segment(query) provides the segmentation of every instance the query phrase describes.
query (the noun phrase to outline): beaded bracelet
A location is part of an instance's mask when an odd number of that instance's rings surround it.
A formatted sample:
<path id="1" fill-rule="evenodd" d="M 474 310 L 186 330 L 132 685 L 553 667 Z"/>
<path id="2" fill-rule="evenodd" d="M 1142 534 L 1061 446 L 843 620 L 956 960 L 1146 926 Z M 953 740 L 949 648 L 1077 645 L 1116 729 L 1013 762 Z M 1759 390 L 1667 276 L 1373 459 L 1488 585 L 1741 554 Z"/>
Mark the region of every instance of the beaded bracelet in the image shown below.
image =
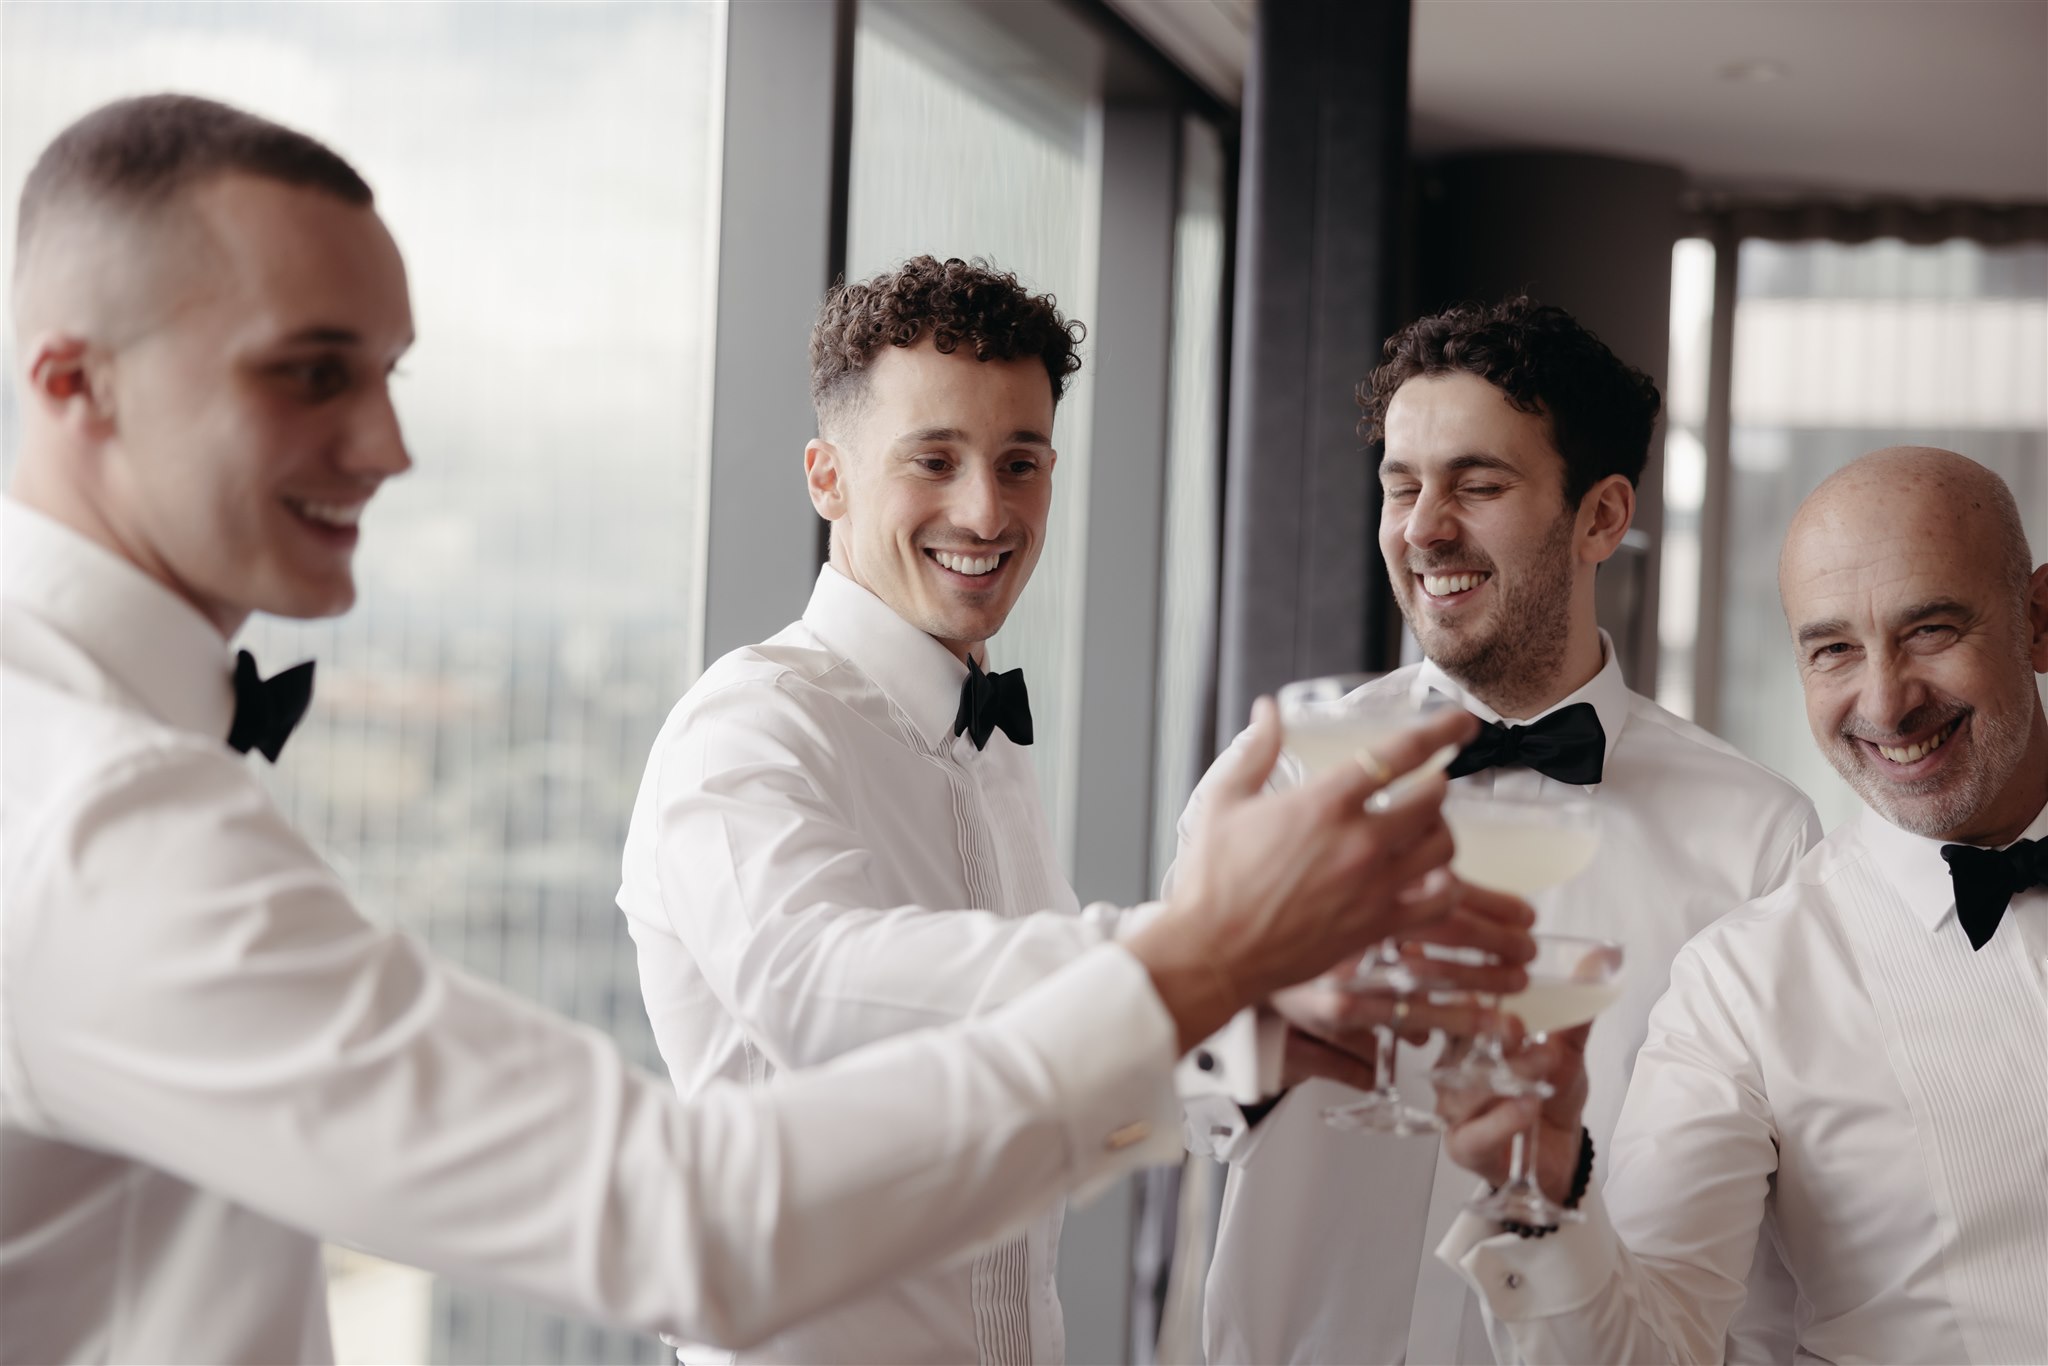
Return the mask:
<path id="1" fill-rule="evenodd" d="M 1594 1163 L 1594 1143 L 1589 1131 L 1582 1126 L 1582 1138 L 1581 1149 L 1569 1192 L 1563 1206 L 1568 1209 L 1577 1209 L 1589 1186 Z M 1512 1221 L 1501 1221 L 1503 1230 L 1515 1233 L 1522 1238 L 1539 1238 L 1558 1231 L 1559 1224 L 1530 1225 Z"/>

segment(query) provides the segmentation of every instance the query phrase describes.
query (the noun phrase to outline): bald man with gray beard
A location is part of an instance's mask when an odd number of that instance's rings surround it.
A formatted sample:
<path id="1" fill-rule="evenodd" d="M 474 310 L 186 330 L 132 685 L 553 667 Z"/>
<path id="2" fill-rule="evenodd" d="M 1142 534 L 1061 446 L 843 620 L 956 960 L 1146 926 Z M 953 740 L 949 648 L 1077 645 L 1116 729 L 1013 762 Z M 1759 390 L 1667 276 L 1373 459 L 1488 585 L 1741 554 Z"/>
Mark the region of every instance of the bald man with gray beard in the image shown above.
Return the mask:
<path id="1" fill-rule="evenodd" d="M 2048 672 L 2048 566 L 2034 567 L 2013 495 L 1992 472 L 1951 451 L 1895 447 L 1865 456 L 1829 478 L 1798 510 L 1780 558 L 1781 593 L 1815 742 L 1867 806 L 1808 855 L 1785 887 L 1746 906 L 1693 940 L 1674 965 L 1671 989 L 1655 1009 L 1613 1143 L 1609 1178 L 1586 1199 L 1587 1220 L 1541 1242 L 1521 1239 L 1467 1216 L 1438 1249 L 1484 1299 L 1503 1360 L 1628 1362 L 1716 1360 L 1767 1214 L 1799 1291 L 1799 1359 L 1946 1363 L 2048 1361 L 2048 724 L 2035 676 Z M 1554 1196 L 1567 1189 L 1578 1151 L 1585 1031 L 1551 1045 L 1556 1096 L 1541 1109 L 1542 1179 Z M 1452 1157 L 1492 1181 L 1504 1176 L 1511 1134 L 1530 1121 L 1535 1102 L 1485 1102 L 1447 1097 Z"/>

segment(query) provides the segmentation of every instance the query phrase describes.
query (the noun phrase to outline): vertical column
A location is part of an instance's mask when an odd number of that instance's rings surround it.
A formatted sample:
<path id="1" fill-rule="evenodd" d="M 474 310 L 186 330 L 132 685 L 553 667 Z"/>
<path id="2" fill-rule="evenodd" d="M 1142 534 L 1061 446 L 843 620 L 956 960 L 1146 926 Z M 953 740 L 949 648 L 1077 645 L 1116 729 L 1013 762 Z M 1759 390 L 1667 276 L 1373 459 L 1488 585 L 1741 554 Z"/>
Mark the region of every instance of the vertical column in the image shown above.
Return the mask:
<path id="1" fill-rule="evenodd" d="M 1178 116 L 1170 107 L 1110 104 L 1103 109 L 1098 290 L 1087 356 L 1095 373 L 1085 548 L 1088 587 L 1083 606 L 1073 882 L 1082 898 L 1129 905 L 1146 898 L 1151 840 L 1153 762 L 1172 336 Z M 1069 1359 L 1078 1362 L 1119 1360 L 1126 1351 L 1131 1306 L 1135 1191 L 1128 1183 L 1115 1194 L 1068 1212 L 1061 1248 L 1059 1287 L 1067 1328 Z"/>
<path id="2" fill-rule="evenodd" d="M 1420 247 L 1425 310 L 1467 300 L 1491 301 L 1520 291 L 1569 310 L 1621 357 L 1665 384 L 1669 345 L 1672 248 L 1680 233 L 1680 201 L 1685 175 L 1675 167 L 1600 156 L 1559 153 L 1490 153 L 1444 159 L 1426 169 Z M 1640 692 L 1654 693 L 1657 662 L 1658 551 L 1662 525 L 1662 423 L 1638 492 L 1637 514 L 1629 539 L 1598 577 L 1600 622 L 1614 638 L 1626 678 Z"/>
<path id="3" fill-rule="evenodd" d="M 1392 607 L 1376 542 L 1379 486 L 1356 434 L 1355 384 L 1369 371 L 1394 320 L 1391 313 L 1406 155 L 1410 6 L 1407 0 L 1289 0 L 1259 6 L 1244 103 L 1233 372 L 1227 458 L 1218 727 L 1225 738 L 1244 723 L 1252 698 L 1298 676 L 1389 665 Z"/>
<path id="4" fill-rule="evenodd" d="M 771 635 L 801 612 L 820 563 L 818 521 L 805 493 L 801 452 L 815 430 L 808 400 L 808 334 L 822 293 L 843 261 L 854 0 L 825 4 L 733 4 L 727 10 L 727 57 L 716 328 L 705 579 L 704 660 Z"/>

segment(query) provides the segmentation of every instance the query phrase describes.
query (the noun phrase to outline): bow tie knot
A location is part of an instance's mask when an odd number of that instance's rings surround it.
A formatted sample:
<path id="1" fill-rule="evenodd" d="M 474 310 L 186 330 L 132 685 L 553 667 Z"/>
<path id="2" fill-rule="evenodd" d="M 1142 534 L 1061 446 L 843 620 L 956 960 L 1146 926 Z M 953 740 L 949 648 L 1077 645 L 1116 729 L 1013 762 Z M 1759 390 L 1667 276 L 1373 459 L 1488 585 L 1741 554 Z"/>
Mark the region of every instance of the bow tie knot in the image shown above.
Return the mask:
<path id="1" fill-rule="evenodd" d="M 250 652 L 242 649 L 238 654 L 233 682 L 236 706 L 227 742 L 235 751 L 246 754 L 253 746 L 274 764 L 287 738 L 309 707 L 315 664 L 307 660 L 264 681 Z"/>
<path id="2" fill-rule="evenodd" d="M 1580 785 L 1598 784 L 1603 777 L 1606 736 L 1594 705 L 1582 702 L 1569 705 L 1526 725 L 1512 726 L 1482 720 L 1480 734 L 1460 752 L 1447 771 L 1454 778 L 1496 767 L 1528 767 L 1556 781 Z"/>
<path id="3" fill-rule="evenodd" d="M 983 750 L 995 729 L 1000 728 L 1017 745 L 1031 745 L 1033 738 L 1027 690 L 1021 668 L 993 674 L 984 673 L 977 662 L 970 656 L 967 661 L 969 673 L 963 681 L 960 701 L 953 730 L 955 736 L 966 733 L 977 750 Z"/>
<path id="4" fill-rule="evenodd" d="M 2048 886 L 2048 838 L 2019 841 L 2003 850 L 1956 844 L 1944 845 L 1940 852 L 1950 869 L 1958 918 L 1975 950 L 1981 950 L 1994 936 L 2012 897 L 2036 886 Z"/>

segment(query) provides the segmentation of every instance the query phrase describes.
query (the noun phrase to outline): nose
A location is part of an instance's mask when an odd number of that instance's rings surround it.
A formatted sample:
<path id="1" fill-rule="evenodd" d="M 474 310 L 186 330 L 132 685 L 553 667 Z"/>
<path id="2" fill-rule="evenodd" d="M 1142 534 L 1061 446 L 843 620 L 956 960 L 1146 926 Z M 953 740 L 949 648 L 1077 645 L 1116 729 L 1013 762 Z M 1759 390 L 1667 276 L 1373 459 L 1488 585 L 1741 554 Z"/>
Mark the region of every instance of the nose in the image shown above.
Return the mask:
<path id="1" fill-rule="evenodd" d="M 949 510 L 950 518 L 955 526 L 981 540 L 994 540 L 1001 535 L 1008 521 L 1000 483 L 993 469 L 977 462 L 966 467 L 954 484 Z"/>
<path id="2" fill-rule="evenodd" d="M 344 467 L 357 477 L 376 482 L 406 472 L 413 464 L 388 386 L 379 384 L 372 394 L 366 396 L 346 437 L 343 454 Z"/>
<path id="3" fill-rule="evenodd" d="M 1450 500 L 1437 490 L 1425 486 L 1418 493 L 1415 501 L 1408 511 L 1402 537 L 1411 546 L 1424 549 L 1457 540 L 1457 528 Z"/>
<path id="4" fill-rule="evenodd" d="M 1858 710 L 1866 722 L 1888 734 L 1898 734 L 1904 721 L 1930 700 L 1931 695 L 1925 685 L 1914 675 L 1908 658 L 1899 652 L 1887 652 L 1873 656 L 1865 670 L 1858 700 Z"/>

